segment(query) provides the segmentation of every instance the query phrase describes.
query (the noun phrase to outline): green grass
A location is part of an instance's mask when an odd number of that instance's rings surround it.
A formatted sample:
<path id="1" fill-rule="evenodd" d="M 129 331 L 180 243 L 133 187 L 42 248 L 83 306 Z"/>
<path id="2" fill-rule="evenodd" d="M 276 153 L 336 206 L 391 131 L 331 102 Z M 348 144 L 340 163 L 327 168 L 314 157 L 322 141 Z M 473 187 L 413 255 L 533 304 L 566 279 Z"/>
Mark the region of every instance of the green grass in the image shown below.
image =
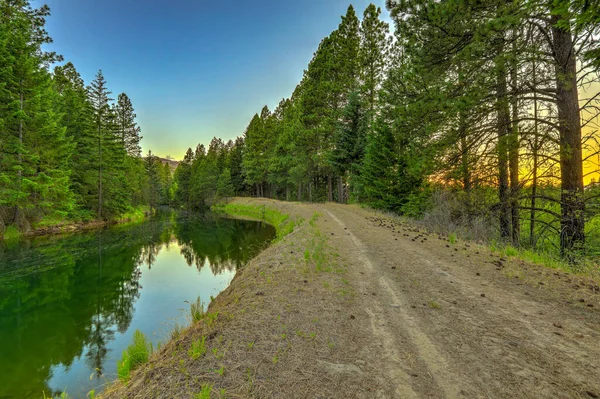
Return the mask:
<path id="1" fill-rule="evenodd" d="M 191 359 L 195 360 L 204 355 L 206 352 L 205 342 L 206 338 L 205 336 L 202 336 L 202 338 L 197 340 L 193 342 L 191 347 L 188 353 Z"/>
<path id="2" fill-rule="evenodd" d="M 210 399 L 213 388 L 213 384 L 206 384 L 201 387 L 201 391 L 198 393 L 194 395 L 194 399 Z"/>
<path id="3" fill-rule="evenodd" d="M 60 395 L 51 397 L 50 396 L 46 396 L 45 392 L 43 392 L 43 398 L 46 399 L 71 399 L 71 398 L 64 390 Z M 93 395 L 92 398 L 93 399 Z"/>
<path id="4" fill-rule="evenodd" d="M 432 300 L 430 300 L 428 304 L 428 307 L 432 309 L 439 309 L 440 307 L 440 306 L 436 301 Z"/>
<path id="5" fill-rule="evenodd" d="M 218 205 L 214 205 L 211 209 L 216 212 L 221 212 L 236 216 L 245 216 L 260 219 L 274 226 L 276 230 L 277 239 L 279 240 L 292 232 L 294 228 L 302 223 L 301 219 L 297 220 L 293 220 L 286 214 L 284 214 L 275 209 L 265 206 L 234 204 L 220 204 Z"/>
<path id="6" fill-rule="evenodd" d="M 117 362 L 117 372 L 118 376 L 123 382 L 127 382 L 131 376 L 131 372 L 147 362 L 153 351 L 152 343 L 148 341 L 145 335 L 139 330 L 135 330 L 132 342 L 123 353 L 121 360 Z"/>
<path id="7" fill-rule="evenodd" d="M 146 219 L 146 215 L 150 212 L 150 207 L 145 205 L 146 206 L 139 206 L 131 209 L 118 217 L 117 220 L 124 222 L 128 222 L 135 223 L 140 222 Z"/>
<path id="8" fill-rule="evenodd" d="M 7 240 L 16 239 L 21 237 L 21 233 L 19 231 L 15 226 L 11 225 L 6 228 L 6 229 L 4 233 L 3 238 Z"/>
<path id="9" fill-rule="evenodd" d="M 455 244 L 457 241 L 457 235 L 454 233 L 449 234 L 449 237 L 448 237 L 451 244 Z"/>
<path id="10" fill-rule="evenodd" d="M 509 258 L 515 258 L 548 268 L 561 270 L 565 272 L 588 275 L 591 277 L 597 276 L 598 270 L 597 264 L 591 259 L 583 257 L 578 258 L 575 263 L 571 262 L 567 259 L 564 259 L 554 252 L 545 252 L 539 249 L 523 248 L 516 248 L 510 245 L 503 245 L 493 242 L 489 247 L 492 252 L 497 253 L 501 256 Z"/>
<path id="11" fill-rule="evenodd" d="M 201 300 L 199 296 L 195 301 L 190 303 L 190 316 L 192 323 L 198 322 L 199 321 L 203 319 L 205 315 L 204 307 L 204 303 Z"/>

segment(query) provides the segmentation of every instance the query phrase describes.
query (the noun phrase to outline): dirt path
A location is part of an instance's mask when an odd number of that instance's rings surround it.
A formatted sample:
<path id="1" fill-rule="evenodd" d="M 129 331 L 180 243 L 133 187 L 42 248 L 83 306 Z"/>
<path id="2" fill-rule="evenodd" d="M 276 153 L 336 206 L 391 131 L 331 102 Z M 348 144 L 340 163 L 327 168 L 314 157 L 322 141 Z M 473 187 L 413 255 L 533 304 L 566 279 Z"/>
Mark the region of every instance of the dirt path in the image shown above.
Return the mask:
<path id="1" fill-rule="evenodd" d="M 135 372 L 129 384 L 112 386 L 103 398 L 194 398 L 206 384 L 212 385 L 214 398 L 600 398 L 600 289 L 592 282 L 565 273 L 500 258 L 481 246 L 464 242 L 450 243 L 444 238 L 357 207 L 332 204 L 303 204 L 251 199 L 235 199 L 236 204 L 274 208 L 304 222 L 238 272 L 231 285 L 209 306 L 215 321 L 197 323 L 163 347 L 141 371 Z M 189 347 L 203 337 L 206 341 L 206 354 L 197 359 L 189 358 Z"/>
<path id="2" fill-rule="evenodd" d="M 375 342 L 384 343 L 371 348 L 383 361 L 374 367 L 382 367 L 396 381 L 396 397 L 549 398 L 594 398 L 600 396 L 600 320 L 597 309 L 599 296 L 589 297 L 584 287 L 571 288 L 575 279 L 547 270 L 511 265 L 479 247 L 461 244 L 453 245 L 433 234 L 428 234 L 355 207 L 327 204 L 314 206 L 325 216 L 320 223 L 331 235 L 332 246 L 339 248 L 349 266 L 348 270 L 362 297 L 360 304 L 368 315 Z M 505 269 L 518 266 L 523 274 L 509 277 Z"/>

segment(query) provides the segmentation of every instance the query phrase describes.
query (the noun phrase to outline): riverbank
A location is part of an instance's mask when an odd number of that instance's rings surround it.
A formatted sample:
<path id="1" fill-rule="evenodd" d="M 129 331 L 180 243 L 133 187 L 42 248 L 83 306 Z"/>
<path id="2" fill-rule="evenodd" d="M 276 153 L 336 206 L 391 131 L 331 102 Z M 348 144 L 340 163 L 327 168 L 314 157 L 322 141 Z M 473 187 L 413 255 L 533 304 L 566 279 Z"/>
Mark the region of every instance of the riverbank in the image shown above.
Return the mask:
<path id="1" fill-rule="evenodd" d="M 259 397 L 264 398 L 351 397 L 355 398 L 468 397 L 593 397 L 600 394 L 600 383 L 595 377 L 599 370 L 600 349 L 596 344 L 600 334 L 600 290 L 592 280 L 493 254 L 488 248 L 467 242 L 454 241 L 422 231 L 413 226 L 355 206 L 287 203 L 263 199 L 234 199 L 223 210 L 261 219 L 261 212 L 276 212 L 294 227 L 237 273 L 230 286 L 209 304 L 208 314 L 162 347 L 143 367 L 134 372 L 129 383 L 116 382 L 103 393 L 104 398 L 174 398 Z"/>
<path id="2" fill-rule="evenodd" d="M 10 225 L 3 235 L 0 235 L 0 240 L 11 240 L 16 239 L 65 234 L 81 232 L 104 228 L 109 226 L 118 224 L 139 222 L 152 215 L 151 210 L 147 207 L 138 207 L 117 218 L 108 220 L 72 221 L 63 221 L 40 223 L 34 226 L 29 230 L 25 232 L 20 232 Z"/>

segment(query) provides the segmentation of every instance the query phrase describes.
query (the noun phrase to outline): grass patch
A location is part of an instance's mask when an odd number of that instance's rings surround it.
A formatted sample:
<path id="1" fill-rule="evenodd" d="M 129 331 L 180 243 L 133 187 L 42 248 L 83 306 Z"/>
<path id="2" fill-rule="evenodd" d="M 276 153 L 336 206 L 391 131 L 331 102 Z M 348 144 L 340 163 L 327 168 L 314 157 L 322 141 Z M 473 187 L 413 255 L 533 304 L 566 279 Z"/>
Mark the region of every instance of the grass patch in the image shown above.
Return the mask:
<path id="1" fill-rule="evenodd" d="M 193 342 L 191 347 L 188 353 L 191 359 L 195 360 L 204 355 L 206 352 L 205 342 L 206 338 L 205 336 L 202 336 L 202 338 L 197 340 Z"/>
<path id="2" fill-rule="evenodd" d="M 563 271 L 569 273 L 582 274 L 598 280 L 598 267 L 592 259 L 581 257 L 577 258 L 575 262 L 569 262 L 569 260 L 560 258 L 557 254 L 553 254 L 529 248 L 516 248 L 510 245 L 502 245 L 494 241 L 489 247 L 491 251 L 505 257 L 518 259 L 549 268 Z"/>
<path id="3" fill-rule="evenodd" d="M 117 373 L 120 380 L 126 383 L 129 379 L 132 371 L 144 364 L 149 360 L 149 358 L 153 351 L 152 343 L 148 341 L 145 335 L 139 330 L 135 330 L 132 342 L 123 353 L 121 360 L 117 362 Z"/>
<path id="4" fill-rule="evenodd" d="M 194 323 L 203 319 L 205 315 L 204 304 L 201 300 L 199 296 L 195 301 L 190 303 L 190 318 L 192 323 Z"/>
<path id="5" fill-rule="evenodd" d="M 201 387 L 201 391 L 198 393 L 194 395 L 194 399 L 210 399 L 213 388 L 213 384 L 206 384 Z"/>
<path id="6" fill-rule="evenodd" d="M 138 206 L 126 212 L 118 217 L 117 220 L 121 222 L 129 222 L 133 223 L 140 222 L 146 219 L 147 215 L 151 212 L 150 206 Z"/>
<path id="7" fill-rule="evenodd" d="M 440 309 L 440 305 L 435 301 L 434 300 L 430 300 L 428 304 L 428 307 L 432 309 Z"/>
<path id="8" fill-rule="evenodd" d="M 302 223 L 302 219 L 292 220 L 288 215 L 266 206 L 251 205 L 233 204 L 219 204 L 213 206 L 211 209 L 216 212 L 221 212 L 236 216 L 245 216 L 260 219 L 274 226 L 276 230 L 277 239 L 279 240 L 292 232 L 294 228 Z"/>
<path id="9" fill-rule="evenodd" d="M 43 398 L 46 399 L 71 399 L 71 397 L 64 391 L 57 396 L 46 396 L 45 392 L 43 392 Z M 92 398 L 93 399 L 93 395 Z"/>
<path id="10" fill-rule="evenodd" d="M 451 233 L 448 238 L 450 243 L 453 244 L 455 244 L 457 241 L 457 235 L 455 233 Z"/>
<path id="11" fill-rule="evenodd" d="M 7 240 L 16 239 L 20 238 L 21 237 L 21 233 L 19 231 L 14 225 L 9 225 L 6 229 L 3 235 L 3 238 Z"/>

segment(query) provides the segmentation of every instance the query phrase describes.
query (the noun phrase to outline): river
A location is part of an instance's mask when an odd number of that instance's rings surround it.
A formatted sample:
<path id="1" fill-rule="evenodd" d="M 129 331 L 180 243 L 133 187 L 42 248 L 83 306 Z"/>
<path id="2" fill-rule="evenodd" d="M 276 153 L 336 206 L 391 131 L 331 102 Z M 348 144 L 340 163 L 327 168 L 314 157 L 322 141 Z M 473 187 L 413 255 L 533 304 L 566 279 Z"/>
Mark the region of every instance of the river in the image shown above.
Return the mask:
<path id="1" fill-rule="evenodd" d="M 116 364 L 137 328 L 146 334 L 154 344 L 166 341 L 175 325 L 189 325 L 187 314 L 189 303 L 199 297 L 205 303 L 228 286 L 237 268 L 242 267 L 275 237 L 274 228 L 264 223 L 223 218 L 215 215 L 180 215 L 169 213 L 142 223 L 71 235 L 0 243 L 0 399 L 23 399 L 51 397 L 65 391 L 73 398 L 85 397 L 91 389 L 98 393 L 116 377 Z"/>

